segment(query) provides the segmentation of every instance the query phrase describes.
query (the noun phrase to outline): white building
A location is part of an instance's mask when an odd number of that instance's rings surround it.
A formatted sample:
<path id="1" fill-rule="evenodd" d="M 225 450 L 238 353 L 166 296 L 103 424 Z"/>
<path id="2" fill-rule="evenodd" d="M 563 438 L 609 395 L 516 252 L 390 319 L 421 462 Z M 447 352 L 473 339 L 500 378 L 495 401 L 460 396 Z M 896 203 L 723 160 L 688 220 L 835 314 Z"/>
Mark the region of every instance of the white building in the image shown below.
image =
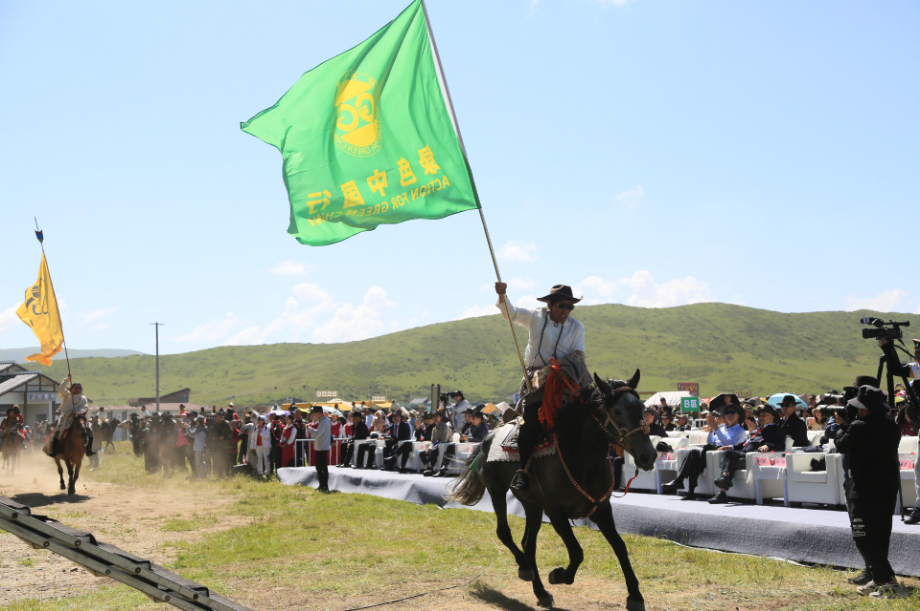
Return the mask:
<path id="1" fill-rule="evenodd" d="M 57 392 L 60 382 L 52 379 L 39 371 L 30 371 L 12 361 L 0 361 L 0 417 L 5 416 L 6 410 L 15 405 L 19 405 L 26 425 L 34 426 L 36 422 L 51 418 L 62 402 Z"/>

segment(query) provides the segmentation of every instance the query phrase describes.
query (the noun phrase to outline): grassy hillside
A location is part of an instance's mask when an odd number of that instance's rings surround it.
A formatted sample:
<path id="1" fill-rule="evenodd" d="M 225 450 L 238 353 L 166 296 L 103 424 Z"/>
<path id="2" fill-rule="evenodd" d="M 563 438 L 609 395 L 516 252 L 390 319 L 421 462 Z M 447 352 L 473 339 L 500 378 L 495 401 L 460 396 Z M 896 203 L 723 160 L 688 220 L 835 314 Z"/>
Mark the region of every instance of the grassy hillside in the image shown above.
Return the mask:
<path id="1" fill-rule="evenodd" d="M 606 377 L 623 377 L 639 366 L 642 371 L 642 390 L 675 390 L 677 382 L 700 382 L 703 396 L 725 391 L 746 391 L 762 395 L 781 391 L 818 392 L 850 384 L 857 374 L 876 372 L 879 351 L 873 341 L 861 339 L 859 318 L 872 312 L 834 312 L 785 314 L 726 304 L 699 304 L 665 309 L 648 309 L 617 305 L 586 306 L 575 309 L 575 316 L 586 325 L 588 367 Z M 369 392 L 383 394 L 385 385 L 391 398 L 427 396 L 430 383 L 464 390 L 470 399 L 497 399 L 517 389 L 520 372 L 507 323 L 497 315 L 422 327 L 364 341 L 339 344 L 282 344 L 242 347 L 223 347 L 159 358 L 163 393 L 190 386 L 194 404 L 257 403 L 294 394 L 311 398 L 316 389 L 335 389 L 346 398 L 366 399 Z M 154 393 L 154 356 L 74 359 L 74 373 L 96 403 L 119 404 L 131 397 L 150 396 Z M 66 365 L 56 360 L 49 375 L 58 379 L 65 377 Z M 894 315 L 920 326 L 920 315 Z M 523 345 L 527 332 L 519 333 Z"/>

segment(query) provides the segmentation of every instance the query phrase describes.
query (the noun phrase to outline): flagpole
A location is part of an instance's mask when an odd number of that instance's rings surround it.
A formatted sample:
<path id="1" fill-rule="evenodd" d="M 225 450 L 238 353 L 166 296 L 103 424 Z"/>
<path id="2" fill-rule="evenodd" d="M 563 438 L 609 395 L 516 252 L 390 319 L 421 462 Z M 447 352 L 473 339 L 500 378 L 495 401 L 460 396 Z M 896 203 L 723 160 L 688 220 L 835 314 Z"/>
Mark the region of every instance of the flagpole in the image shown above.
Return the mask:
<path id="1" fill-rule="evenodd" d="M 70 381 L 70 389 L 72 392 L 72 377 L 66 340 L 63 329 L 63 325 L 60 315 L 60 308 L 56 308 L 59 321 L 59 325 L 61 329 L 62 340 L 68 371 L 68 378 Z M 43 244 L 43 232 L 39 228 L 37 221 L 37 218 L 34 217 L 36 228 L 35 234 L 40 244 L 45 262 L 46 266 L 47 264 L 46 256 Z M 48 272 L 49 284 L 56 303 L 56 294 L 54 290 L 49 267 Z"/>
<path id="2" fill-rule="evenodd" d="M 456 118 L 448 85 L 443 70 L 436 42 L 427 11 L 425 0 L 420 0 L 425 18 L 429 39 L 435 62 L 436 71 L 444 93 L 444 99 L 454 128 L 457 135 L 460 146 L 473 186 L 474 194 L 476 191 L 472 171 L 458 122 Z M 505 311 L 508 315 L 508 320 L 528 392 L 532 390 L 532 385 L 527 372 L 512 319 L 507 296 L 503 294 L 499 296 Z M 477 207 L 480 216 L 488 246 L 498 282 L 502 284 L 502 279 L 481 204 Z M 476 195 L 478 204 L 478 192 Z"/>

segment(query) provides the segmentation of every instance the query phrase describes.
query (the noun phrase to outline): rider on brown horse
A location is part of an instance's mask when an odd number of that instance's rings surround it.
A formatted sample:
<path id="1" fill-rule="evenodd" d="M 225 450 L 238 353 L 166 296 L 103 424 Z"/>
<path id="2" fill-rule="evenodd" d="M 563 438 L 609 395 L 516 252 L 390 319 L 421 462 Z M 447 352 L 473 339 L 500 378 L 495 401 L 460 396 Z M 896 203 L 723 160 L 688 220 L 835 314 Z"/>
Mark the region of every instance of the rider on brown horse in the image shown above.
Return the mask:
<path id="1" fill-rule="evenodd" d="M 24 447 L 25 439 L 23 428 L 23 417 L 17 404 L 7 410 L 5 419 L 0 424 L 0 447 L 7 443 L 17 443 L 20 447 Z"/>
<path id="2" fill-rule="evenodd" d="M 43 449 L 46 454 L 53 457 L 60 451 L 60 442 L 63 437 L 62 432 L 70 430 L 75 418 L 80 418 L 84 421 L 80 429 L 81 436 L 86 447 L 86 456 L 92 456 L 96 453 L 92 451 L 93 434 L 91 430 L 86 424 L 85 417 L 88 410 L 88 400 L 82 393 L 83 389 L 81 383 L 72 383 L 68 390 L 68 382 L 72 381 L 69 374 L 59 387 L 58 392 L 62 399 L 62 405 L 60 409 L 62 415 L 55 427 L 55 434 Z"/>
<path id="3" fill-rule="evenodd" d="M 537 299 L 548 305 L 538 310 L 516 307 L 504 299 L 513 322 L 528 329 L 530 334 L 525 354 L 527 373 L 535 387 L 539 385 L 539 380 L 535 380 L 535 374 L 549 366 L 552 359 L 558 361 L 565 357 L 572 357 L 584 365 L 585 353 L 585 329 L 581 322 L 569 316 L 580 299 L 574 297 L 572 290 L 568 285 L 554 285 L 549 294 Z M 541 429 L 539 419 L 540 401 L 533 396 L 529 402 L 523 400 L 527 387 L 526 381 L 522 381 L 521 390 L 524 420 L 519 432 L 518 445 L 520 456 L 520 467 L 511 484 L 516 491 L 527 491 L 529 480 L 526 470 L 535 445 L 538 441 Z M 507 285 L 498 281 L 495 285 L 497 295 L 504 296 Z M 503 305 L 500 297 L 498 304 L 504 318 L 509 319 L 509 313 Z"/>

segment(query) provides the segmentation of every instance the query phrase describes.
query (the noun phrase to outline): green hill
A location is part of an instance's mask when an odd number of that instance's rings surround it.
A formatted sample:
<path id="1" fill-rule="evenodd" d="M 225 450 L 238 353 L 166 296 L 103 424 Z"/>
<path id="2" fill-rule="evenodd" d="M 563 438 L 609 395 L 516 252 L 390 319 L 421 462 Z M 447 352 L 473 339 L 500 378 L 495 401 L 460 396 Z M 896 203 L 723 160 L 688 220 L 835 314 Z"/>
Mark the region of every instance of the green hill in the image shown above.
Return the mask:
<path id="1" fill-rule="evenodd" d="M 920 326 L 920 315 L 884 315 L 865 311 L 786 314 L 726 304 L 709 303 L 653 310 L 617 305 L 579 306 L 574 315 L 586 325 L 588 366 L 605 377 L 625 377 L 638 366 L 642 371 L 642 390 L 674 390 L 678 382 L 700 382 L 703 397 L 724 391 L 763 394 L 785 391 L 816 393 L 850 384 L 857 374 L 876 373 L 879 351 L 874 341 L 862 339 L 858 319 L 864 315 L 893 316 Z M 497 315 L 431 325 L 362 341 L 339 344 L 284 344 L 220 348 L 160 357 L 162 392 L 191 387 L 191 401 L 198 404 L 254 404 L 291 395 L 313 397 L 315 390 L 338 390 L 341 397 L 362 400 L 387 389 L 389 397 L 402 401 L 410 397 L 427 396 L 431 383 L 440 383 L 444 390 L 460 388 L 473 400 L 497 400 L 516 389 L 521 375 L 507 323 Z M 73 372 L 96 403 L 122 404 L 129 398 L 154 394 L 154 356 L 138 355 L 113 358 L 83 358 L 72 361 Z M 60 380 L 66 373 L 66 364 L 55 360 L 49 375 Z M 523 348 L 527 334 L 518 329 Z"/>

